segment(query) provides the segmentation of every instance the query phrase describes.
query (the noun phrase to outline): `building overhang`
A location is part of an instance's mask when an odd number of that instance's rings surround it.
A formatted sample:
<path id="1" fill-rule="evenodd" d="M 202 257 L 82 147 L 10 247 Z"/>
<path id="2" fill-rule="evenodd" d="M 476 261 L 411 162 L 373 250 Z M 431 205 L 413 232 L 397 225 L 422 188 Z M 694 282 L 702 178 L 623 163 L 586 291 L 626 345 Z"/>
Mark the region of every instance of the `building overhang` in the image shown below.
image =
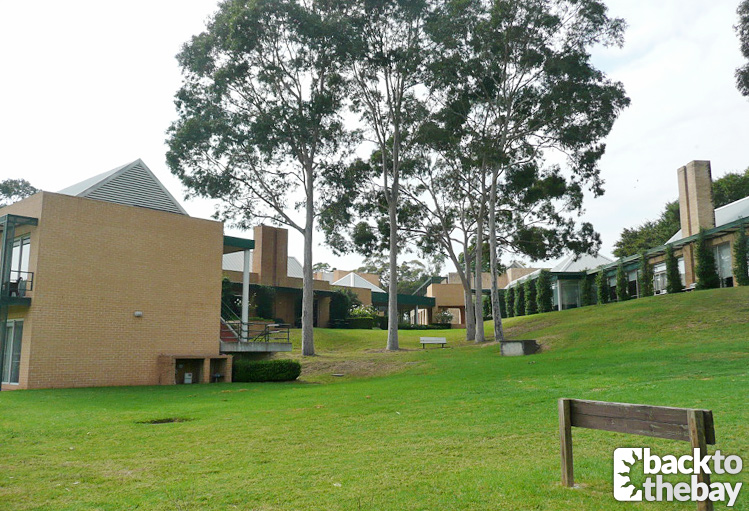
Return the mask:
<path id="1" fill-rule="evenodd" d="M 254 249 L 255 247 L 255 240 L 224 235 L 223 240 L 223 253 L 225 254 Z"/>
<path id="2" fill-rule="evenodd" d="M 397 299 L 398 305 L 409 305 L 425 307 L 436 307 L 436 299 L 432 297 L 420 296 L 416 295 L 398 294 Z M 372 301 L 373 305 L 388 305 L 388 293 L 372 292 Z"/>

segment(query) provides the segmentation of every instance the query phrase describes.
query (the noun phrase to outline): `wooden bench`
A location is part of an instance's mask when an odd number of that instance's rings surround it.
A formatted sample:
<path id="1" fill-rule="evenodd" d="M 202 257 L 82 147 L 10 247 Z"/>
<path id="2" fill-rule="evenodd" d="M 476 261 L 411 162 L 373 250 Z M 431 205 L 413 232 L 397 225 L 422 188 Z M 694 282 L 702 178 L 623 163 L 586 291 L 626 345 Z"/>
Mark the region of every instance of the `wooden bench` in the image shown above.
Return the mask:
<path id="1" fill-rule="evenodd" d="M 423 348 L 428 344 L 441 344 L 441 347 L 444 348 L 446 344 L 446 338 L 442 337 L 420 337 L 420 342 Z"/>

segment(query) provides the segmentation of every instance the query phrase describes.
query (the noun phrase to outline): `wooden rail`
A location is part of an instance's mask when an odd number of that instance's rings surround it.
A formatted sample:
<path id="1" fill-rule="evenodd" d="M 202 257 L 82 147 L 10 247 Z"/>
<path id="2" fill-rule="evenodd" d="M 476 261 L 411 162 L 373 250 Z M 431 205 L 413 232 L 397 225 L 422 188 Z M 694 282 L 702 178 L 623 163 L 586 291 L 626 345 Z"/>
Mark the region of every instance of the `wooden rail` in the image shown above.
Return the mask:
<path id="1" fill-rule="evenodd" d="M 693 449 L 699 449 L 702 456 L 707 455 L 707 445 L 715 445 L 715 434 L 713 416 L 710 410 L 680 408 L 570 399 L 563 398 L 558 401 L 560 428 L 562 483 L 566 487 L 574 487 L 574 479 L 571 427 L 603 430 L 684 441 L 689 441 Z M 707 500 L 698 503 L 698 511 L 713 511 L 712 501 Z M 698 481 L 710 485 L 710 474 L 698 473 Z"/>

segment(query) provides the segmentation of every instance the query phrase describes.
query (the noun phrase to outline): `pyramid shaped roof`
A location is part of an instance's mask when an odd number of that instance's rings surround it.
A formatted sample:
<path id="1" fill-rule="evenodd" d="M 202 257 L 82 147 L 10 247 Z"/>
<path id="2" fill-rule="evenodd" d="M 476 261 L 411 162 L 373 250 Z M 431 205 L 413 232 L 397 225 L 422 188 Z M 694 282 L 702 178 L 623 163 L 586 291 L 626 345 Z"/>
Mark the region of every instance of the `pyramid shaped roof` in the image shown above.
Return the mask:
<path id="1" fill-rule="evenodd" d="M 384 293 L 386 292 L 354 272 L 351 272 L 337 281 L 332 283 L 333 286 L 365 288 L 375 292 Z"/>
<path id="2" fill-rule="evenodd" d="M 187 215 L 187 213 L 142 160 L 138 159 L 132 162 L 95 176 L 68 187 L 58 192 L 62 194 L 112 202 L 125 205 L 140 207 Z"/>

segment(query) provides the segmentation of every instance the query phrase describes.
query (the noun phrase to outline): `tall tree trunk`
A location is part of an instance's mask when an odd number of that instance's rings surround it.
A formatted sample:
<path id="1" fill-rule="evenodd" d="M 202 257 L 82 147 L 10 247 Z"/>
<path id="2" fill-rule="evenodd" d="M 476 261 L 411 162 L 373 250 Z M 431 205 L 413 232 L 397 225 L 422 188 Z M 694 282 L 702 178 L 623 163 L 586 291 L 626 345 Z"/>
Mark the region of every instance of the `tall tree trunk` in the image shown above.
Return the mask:
<path id="1" fill-rule="evenodd" d="M 387 350 L 391 351 L 399 349 L 398 333 L 398 326 L 399 320 L 397 294 L 397 287 L 398 281 L 397 276 L 398 236 L 397 219 L 397 191 L 394 186 L 391 195 L 391 200 L 389 204 L 390 238 L 389 243 L 390 247 L 389 266 L 388 310 L 388 331 Z"/>
<path id="2" fill-rule="evenodd" d="M 465 282 L 463 282 L 464 290 L 465 315 L 466 323 L 466 340 L 470 341 L 475 340 L 476 332 L 476 318 L 471 286 L 471 281 L 472 275 L 470 266 L 471 260 L 468 254 L 468 243 L 466 241 L 464 251 Z"/>
<path id="3" fill-rule="evenodd" d="M 483 217 L 485 213 L 485 209 L 484 202 L 485 194 L 482 193 L 478 216 L 476 223 L 475 267 L 475 303 L 476 329 L 475 342 L 480 343 L 485 341 L 485 337 L 483 317 L 483 285 L 482 278 L 483 274 L 482 270 L 483 264 L 482 258 L 483 254 Z"/>
<path id="4" fill-rule="evenodd" d="M 306 216 L 304 232 L 303 279 L 302 314 L 302 356 L 311 356 L 315 355 L 314 343 L 313 317 L 314 303 L 312 244 L 314 217 L 314 190 L 312 186 L 313 173 L 311 168 L 306 170 L 307 176 L 307 185 Z"/>
<path id="5" fill-rule="evenodd" d="M 498 170 L 494 169 L 492 173 L 492 180 L 489 201 L 489 234 L 490 256 L 491 290 L 491 296 L 492 312 L 494 327 L 494 337 L 495 341 L 504 341 L 504 336 L 499 299 L 498 278 L 498 263 L 496 214 L 497 192 L 497 182 L 499 178 Z"/>

